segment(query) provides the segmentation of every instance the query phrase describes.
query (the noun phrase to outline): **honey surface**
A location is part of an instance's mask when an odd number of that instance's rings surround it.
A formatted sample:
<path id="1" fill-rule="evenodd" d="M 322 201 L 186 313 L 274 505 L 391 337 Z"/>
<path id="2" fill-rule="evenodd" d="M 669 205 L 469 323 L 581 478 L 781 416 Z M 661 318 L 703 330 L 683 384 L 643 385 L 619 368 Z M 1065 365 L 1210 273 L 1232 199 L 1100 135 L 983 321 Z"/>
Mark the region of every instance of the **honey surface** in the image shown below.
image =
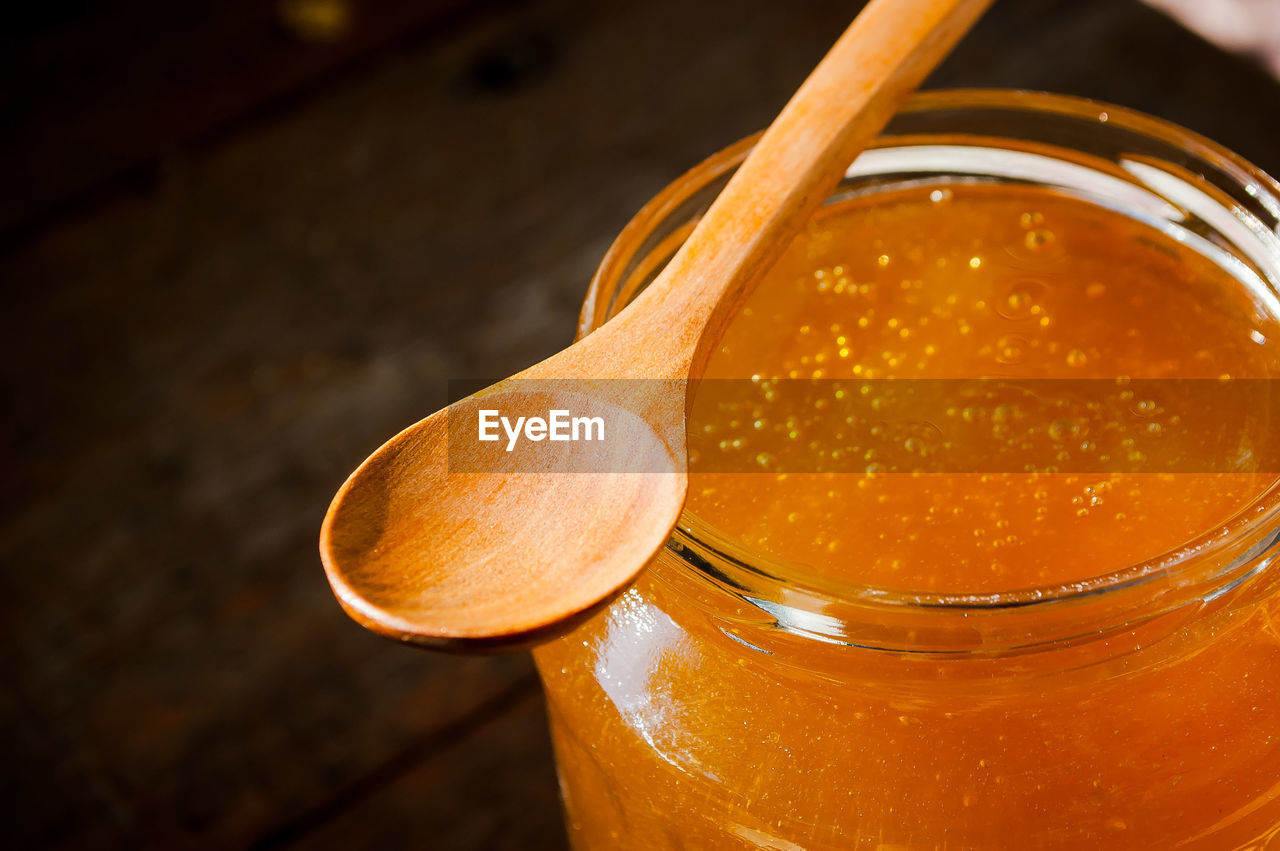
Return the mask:
<path id="1" fill-rule="evenodd" d="M 928 591 L 997 591 L 1070 582 L 1109 572 L 1172 551 L 1239 512 L 1274 480 L 1275 475 L 1197 471 L 1160 474 L 1124 472 L 1052 473 L 1054 459 L 1144 459 L 1147 453 L 1196 452 L 1185 418 L 1205 400 L 1145 383 L 1139 396 L 1124 386 L 1128 379 L 1264 378 L 1280 369 L 1280 327 L 1261 301 L 1222 268 L 1153 228 L 1076 199 L 1031 189 L 962 185 L 883 193 L 828 208 L 794 244 L 734 319 L 708 367 L 707 377 L 752 379 L 726 403 L 695 405 L 691 418 L 691 481 L 688 511 L 746 548 L 812 573 L 856 583 Z M 803 407 L 780 385 L 810 378 L 867 380 L 861 391 L 879 394 L 889 378 L 991 379 L 1005 394 L 991 400 L 958 400 L 918 433 L 879 434 L 866 423 L 843 424 L 840 400 L 820 394 L 857 392 L 858 384 L 823 382 Z M 912 456 L 925 456 L 961 427 L 988 431 L 995 441 L 1025 441 L 1028 472 L 1004 467 L 972 473 L 906 475 Z M 1057 418 L 1017 403 L 1017 380 L 1116 379 L 1111 408 L 1082 417 Z M 842 473 L 770 473 L 778 455 L 796 448 L 836 456 Z M 734 473 L 701 472 L 732 459 Z"/>

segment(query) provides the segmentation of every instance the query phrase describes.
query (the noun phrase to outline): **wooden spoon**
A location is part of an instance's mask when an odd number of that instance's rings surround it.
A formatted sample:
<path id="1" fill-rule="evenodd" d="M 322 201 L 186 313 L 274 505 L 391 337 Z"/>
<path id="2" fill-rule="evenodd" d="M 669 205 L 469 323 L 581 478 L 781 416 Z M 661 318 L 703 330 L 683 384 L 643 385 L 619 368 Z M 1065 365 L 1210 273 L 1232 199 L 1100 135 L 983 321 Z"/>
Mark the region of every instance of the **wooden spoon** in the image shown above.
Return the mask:
<path id="1" fill-rule="evenodd" d="M 943 57 L 992 0 L 872 0 L 780 113 L 674 258 L 636 300 L 594 333 L 516 376 L 436 413 L 391 439 L 357 469 L 336 494 L 323 523 L 319 550 L 338 601 L 354 619 L 378 633 L 406 642 L 448 649 L 513 648 L 548 636 L 589 613 L 632 580 L 661 548 L 678 520 L 688 490 L 685 449 L 686 380 L 701 374 L 710 350 L 751 287 L 829 193 L 852 160 L 887 122 L 900 102 Z M 480 410 L 495 410 L 510 418 L 556 409 L 601 417 L 608 441 L 527 442 L 506 453 L 504 436 L 496 443 L 476 440 Z"/>

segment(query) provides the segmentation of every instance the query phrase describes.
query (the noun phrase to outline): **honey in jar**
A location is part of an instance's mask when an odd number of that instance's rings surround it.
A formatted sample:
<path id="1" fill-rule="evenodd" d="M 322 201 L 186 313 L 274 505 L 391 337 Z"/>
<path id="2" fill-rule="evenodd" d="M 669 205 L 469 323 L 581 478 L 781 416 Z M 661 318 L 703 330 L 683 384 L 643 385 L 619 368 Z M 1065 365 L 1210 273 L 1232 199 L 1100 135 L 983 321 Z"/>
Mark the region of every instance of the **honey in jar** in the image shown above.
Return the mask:
<path id="1" fill-rule="evenodd" d="M 741 308 L 709 361 L 706 377 L 731 390 L 695 394 L 689 417 L 690 485 L 685 517 L 667 548 L 629 590 L 570 634 L 538 649 L 572 840 L 580 848 L 1261 848 L 1280 837 L 1280 601 L 1275 574 L 1277 516 L 1275 467 L 1213 464 L 1191 423 L 1205 412 L 1182 382 L 1271 378 L 1280 368 L 1280 321 L 1266 256 L 1203 237 L 1186 214 L 1174 228 L 1100 196 L 1088 168 L 1115 180 L 1110 134 L 1149 135 L 1152 146 L 1186 147 L 1187 136 L 1116 109 L 1099 131 L 1091 103 L 987 93 L 922 97 L 907 112 L 919 132 L 891 134 L 878 147 L 913 165 L 855 182 L 818 213 Z M 1057 148 L 1014 134 L 981 138 L 937 129 L 984 113 L 1061 123 Z M 894 420 L 895 388 L 926 380 L 942 390 L 930 419 Z M 1077 183 L 1009 179 L 1024 155 L 1079 168 Z M 1098 402 L 1075 406 L 1017 388 L 1083 381 L 1105 389 Z M 950 150 L 957 161 L 985 151 L 992 174 L 921 169 L 919 154 Z M 976 435 L 995 449 L 989 457 L 949 442 L 954 434 Z M 1110 159 L 1079 151 L 1079 134 L 1098 133 Z M 849 393 L 879 415 L 847 417 Z M 948 455 L 965 454 L 963 471 L 935 463 Z"/>

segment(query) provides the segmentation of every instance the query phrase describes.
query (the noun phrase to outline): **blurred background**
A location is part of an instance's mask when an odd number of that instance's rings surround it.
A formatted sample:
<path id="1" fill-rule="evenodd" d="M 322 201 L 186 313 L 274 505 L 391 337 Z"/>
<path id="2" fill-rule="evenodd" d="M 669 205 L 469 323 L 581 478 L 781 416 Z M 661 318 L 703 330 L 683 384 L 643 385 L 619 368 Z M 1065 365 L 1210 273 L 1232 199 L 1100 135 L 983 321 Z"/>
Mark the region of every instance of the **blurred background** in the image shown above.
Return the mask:
<path id="1" fill-rule="evenodd" d="M 838 0 L 610 0 L 44 0 L 7 8 L 0 23 L 0 340 L 0 677 L 0 822 L 13 847 L 295 847 L 562 848 L 565 843 L 539 688 L 527 655 L 466 658 L 428 654 L 375 638 L 348 621 L 330 596 L 315 544 L 323 510 L 346 474 L 389 435 L 445 403 L 448 378 L 508 375 L 567 344 L 589 275 L 616 233 L 651 194 L 711 152 L 765 125 L 858 9 Z M 1156 113 L 1211 136 L 1274 173 L 1280 173 L 1280 0 L 1003 0 L 933 78 L 931 87 L 986 85 L 1043 89 L 1090 96 Z"/>

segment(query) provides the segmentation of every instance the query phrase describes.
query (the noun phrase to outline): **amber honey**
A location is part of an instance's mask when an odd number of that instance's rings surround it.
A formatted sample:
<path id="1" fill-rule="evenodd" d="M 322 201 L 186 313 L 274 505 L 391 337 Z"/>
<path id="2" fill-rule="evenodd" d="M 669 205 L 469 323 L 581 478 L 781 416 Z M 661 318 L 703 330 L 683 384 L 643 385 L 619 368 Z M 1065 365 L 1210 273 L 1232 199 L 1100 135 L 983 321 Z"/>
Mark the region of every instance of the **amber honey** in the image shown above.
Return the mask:
<path id="1" fill-rule="evenodd" d="M 1210 260 L 1147 226 L 1064 195 L 1020 188 L 958 185 L 887 193 L 827 208 L 777 265 L 728 330 L 706 373 L 710 379 L 739 379 L 715 406 L 694 404 L 689 511 L 748 547 L 825 575 L 867 584 L 936 591 L 992 591 L 1073 581 L 1115 570 L 1173 549 L 1238 512 L 1275 481 L 1275 475 L 1200 471 L 1171 474 L 1114 472 L 1121 464 L 1172 452 L 1195 453 L 1202 438 L 1186 420 L 1206 395 L 1151 380 L 1262 378 L 1280 373 L 1280 324 L 1250 292 Z M 871 410 L 893 406 L 890 379 L 986 379 L 984 392 L 956 381 L 953 400 L 917 429 L 879 435 L 890 423 L 845 420 L 841 394 L 871 393 Z M 983 431 L 1014 454 L 978 474 L 911 476 L 959 428 Z M 1114 379 L 1104 406 L 1058 414 L 1019 398 L 1019 379 L 1032 379 L 1037 393 L 1089 379 Z M 827 456 L 861 475 L 769 474 L 784 449 Z M 725 455 L 748 474 L 697 475 Z M 1086 458 L 1100 458 L 1089 475 L 1051 472 Z M 800 396 L 781 384 L 831 378 Z"/>
<path id="2" fill-rule="evenodd" d="M 964 849 L 1043 848 L 1265 848 L 1280 836 L 1280 608 L 1274 569 L 1274 469 L 1196 467 L 1195 396 L 1163 391 L 1155 379 L 1269 379 L 1280 369 L 1280 328 L 1270 295 L 1224 258 L 1169 229 L 1065 190 L 1008 183 L 919 179 L 832 201 L 769 272 L 726 332 L 707 372 L 740 390 L 694 401 L 689 422 L 690 492 L 682 531 L 632 588 L 572 633 L 535 653 L 546 688 L 571 838 L 581 848 Z M 893 429 L 887 380 L 956 380 L 957 398 L 936 408 L 928 429 Z M 1102 404 L 1071 409 L 1005 392 L 1019 381 L 1104 381 Z M 952 474 L 929 466 L 960 432 L 978 434 L 1006 452 L 992 468 Z M 861 392 L 884 395 L 885 420 L 843 421 L 838 393 Z M 810 469 L 785 466 L 798 454 L 824 455 Z M 1003 389 L 989 397 L 971 392 L 974 379 Z M 1174 473 L 1144 459 L 1182 458 Z M 812 389 L 788 396 L 789 381 Z"/>

